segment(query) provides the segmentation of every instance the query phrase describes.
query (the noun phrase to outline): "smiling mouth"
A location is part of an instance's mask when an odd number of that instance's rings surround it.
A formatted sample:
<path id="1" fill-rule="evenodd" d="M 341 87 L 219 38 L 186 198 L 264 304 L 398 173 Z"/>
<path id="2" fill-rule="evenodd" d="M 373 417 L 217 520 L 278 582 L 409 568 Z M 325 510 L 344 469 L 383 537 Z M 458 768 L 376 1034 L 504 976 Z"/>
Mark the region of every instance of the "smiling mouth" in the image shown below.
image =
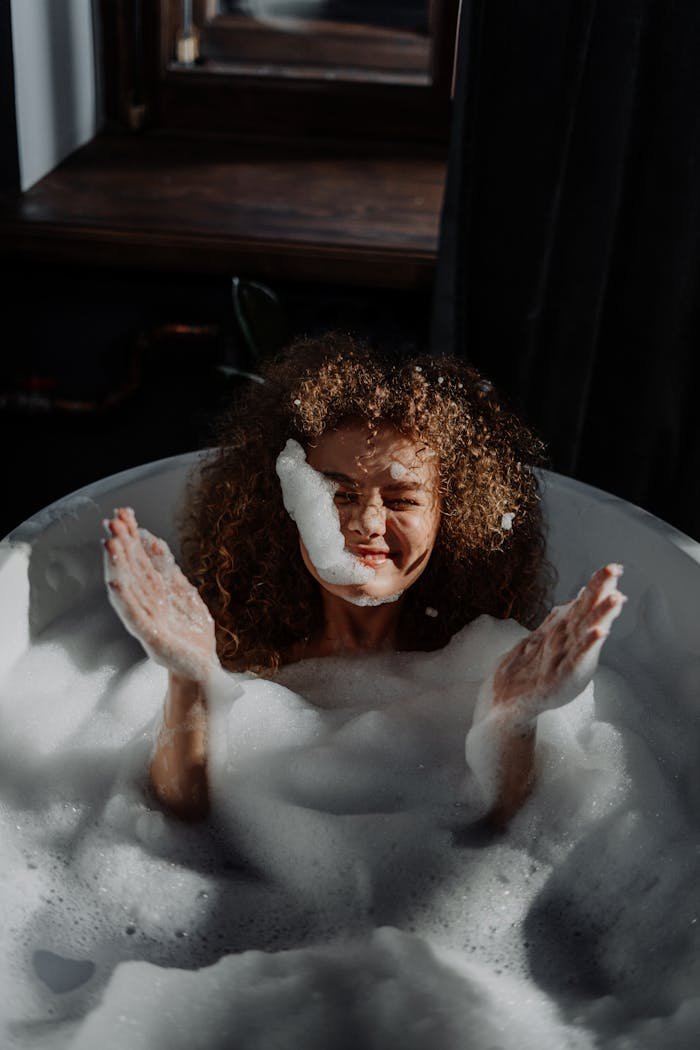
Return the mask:
<path id="1" fill-rule="evenodd" d="M 363 547 L 354 547 L 351 551 L 354 556 L 361 562 L 369 567 L 376 568 L 390 561 L 393 562 L 397 555 L 389 550 L 381 550 Z"/>

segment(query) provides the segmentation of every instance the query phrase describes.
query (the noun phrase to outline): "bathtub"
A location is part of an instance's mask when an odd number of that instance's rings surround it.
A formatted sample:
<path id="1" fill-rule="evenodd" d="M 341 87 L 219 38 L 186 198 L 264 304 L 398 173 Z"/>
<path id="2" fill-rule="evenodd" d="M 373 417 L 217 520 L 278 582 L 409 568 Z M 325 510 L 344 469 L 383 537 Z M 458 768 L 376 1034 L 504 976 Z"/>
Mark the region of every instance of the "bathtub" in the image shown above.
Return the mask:
<path id="1" fill-rule="evenodd" d="M 557 572 L 555 603 L 571 599 L 597 567 L 613 560 L 625 567 L 621 588 L 630 599 L 603 651 L 603 664 L 614 674 L 623 675 L 638 697 L 640 716 L 633 725 L 634 738 L 642 738 L 681 795 L 694 823 L 700 812 L 700 544 L 643 510 L 602 491 L 545 470 L 541 475 L 549 557 Z M 201 453 L 189 453 L 147 464 L 98 481 L 54 503 L 13 530 L 0 545 L 0 679 L 62 617 L 83 606 L 108 607 L 102 578 L 101 523 L 118 506 L 134 506 L 140 523 L 177 549 L 175 521 L 188 472 L 196 465 Z M 644 1017 L 644 1004 L 625 1005 L 629 1017 L 604 994 L 598 994 L 590 1020 L 591 1042 L 555 1042 L 570 1038 L 554 1027 L 551 1046 L 614 1047 L 627 1031 L 633 1032 L 639 1047 L 691 1045 L 693 1033 L 700 1033 L 700 1002 L 691 989 L 677 988 L 675 1000 L 667 1007 L 675 1027 L 665 1030 L 659 1017 Z M 67 1008 L 54 1046 L 82 1050 L 99 1033 L 111 1032 L 108 1046 L 122 1049 L 132 1044 L 117 1032 L 130 1007 L 138 1013 L 139 982 L 152 977 L 124 969 L 130 975 L 90 1017 L 84 1029 Z M 381 932 L 371 951 L 409 959 L 415 947 Z M 512 1045 L 504 1036 L 503 1047 L 518 1046 L 522 1034 L 514 1021 Z M 469 975 L 475 997 L 481 995 L 478 973 Z M 454 1045 L 438 1038 L 434 1045 L 441 1048 Z M 16 1047 L 34 1047 L 18 1036 Z M 319 969 L 331 964 L 321 959 Z"/>
<path id="2" fill-rule="evenodd" d="M 192 452 L 148 463 L 95 482 L 59 500 L 18 526 L 0 544 L 0 628 L 3 640 L 0 669 L 7 666 L 28 643 L 31 636 L 91 590 L 102 587 L 100 552 L 97 540 L 102 534 L 101 522 L 116 506 L 135 506 L 140 523 L 177 549 L 175 518 L 182 497 L 185 478 L 201 456 Z M 543 503 L 548 530 L 548 555 L 557 572 L 554 603 L 569 600 L 598 566 L 616 560 L 625 566 L 623 589 L 630 600 L 625 613 L 606 649 L 607 657 L 633 629 L 644 603 L 651 603 L 663 618 L 661 647 L 672 637 L 674 645 L 700 653 L 700 630 L 696 621 L 700 602 L 700 544 L 648 512 L 599 489 L 552 472 L 541 471 Z M 31 548 L 28 575 L 25 568 L 27 549 Z"/>

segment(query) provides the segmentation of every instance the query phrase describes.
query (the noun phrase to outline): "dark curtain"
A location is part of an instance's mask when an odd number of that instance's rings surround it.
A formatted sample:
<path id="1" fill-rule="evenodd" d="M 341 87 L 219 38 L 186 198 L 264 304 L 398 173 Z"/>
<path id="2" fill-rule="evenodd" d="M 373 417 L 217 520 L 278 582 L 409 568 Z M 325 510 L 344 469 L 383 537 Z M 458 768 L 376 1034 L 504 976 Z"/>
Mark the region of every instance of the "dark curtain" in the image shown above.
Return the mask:
<path id="1" fill-rule="evenodd" d="M 433 312 L 433 348 L 468 358 L 496 383 L 548 443 L 553 469 L 619 494 L 700 539 L 700 338 L 700 2 L 690 0 L 463 0 L 452 136 Z"/>

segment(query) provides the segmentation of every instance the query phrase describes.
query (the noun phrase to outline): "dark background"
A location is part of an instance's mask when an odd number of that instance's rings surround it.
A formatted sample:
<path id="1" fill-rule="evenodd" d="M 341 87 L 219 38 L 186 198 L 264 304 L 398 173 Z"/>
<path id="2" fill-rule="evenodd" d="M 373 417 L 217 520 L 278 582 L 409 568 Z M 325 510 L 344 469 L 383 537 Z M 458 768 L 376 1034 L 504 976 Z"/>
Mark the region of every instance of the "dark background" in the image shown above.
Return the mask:
<path id="1" fill-rule="evenodd" d="M 210 445 L 217 414 L 251 382 L 245 373 L 255 373 L 265 355 L 295 336 L 339 329 L 351 331 L 377 345 L 408 352 L 426 348 L 429 335 L 430 293 L 286 283 L 261 286 L 273 295 L 258 292 L 259 316 L 249 309 L 257 350 L 254 354 L 234 311 L 231 275 L 138 273 L 122 270 L 87 270 L 83 267 L 24 265 L 6 276 L 8 330 L 13 332 L 10 352 L 3 355 L 0 389 L 0 437 L 6 452 L 5 495 L 0 512 L 0 534 L 4 534 L 48 503 L 96 479 L 148 461 Z M 259 282 L 243 281 L 255 291 Z"/>
<path id="2" fill-rule="evenodd" d="M 459 62 L 437 287 L 434 346 L 467 356 L 510 394 L 523 415 L 547 438 L 554 468 L 636 503 L 700 539 L 700 430 L 697 423 L 700 368 L 700 6 L 693 0 L 537 0 L 528 3 L 463 0 Z"/>
<path id="3" fill-rule="evenodd" d="M 549 444 L 552 468 L 628 499 L 700 539 L 700 429 L 697 422 L 700 358 L 700 8 L 694 0 L 534 0 L 528 3 L 463 0 L 446 196 L 435 290 L 407 290 L 275 283 L 277 337 L 340 327 L 406 351 L 426 347 L 467 357 L 491 378 Z M 231 278 L 251 279 L 251 274 L 189 274 L 16 263 L 3 279 L 5 300 L 0 388 L 0 429 L 7 461 L 0 533 L 78 486 L 127 467 L 210 443 L 212 418 L 249 380 L 239 374 L 256 367 L 232 306 Z M 16 145 L 10 113 L 12 97 L 11 61 L 0 63 L 4 101 L 0 128 L 3 184 L 16 180 Z M 0 16 L 9 19 L 9 4 L 0 4 Z"/>

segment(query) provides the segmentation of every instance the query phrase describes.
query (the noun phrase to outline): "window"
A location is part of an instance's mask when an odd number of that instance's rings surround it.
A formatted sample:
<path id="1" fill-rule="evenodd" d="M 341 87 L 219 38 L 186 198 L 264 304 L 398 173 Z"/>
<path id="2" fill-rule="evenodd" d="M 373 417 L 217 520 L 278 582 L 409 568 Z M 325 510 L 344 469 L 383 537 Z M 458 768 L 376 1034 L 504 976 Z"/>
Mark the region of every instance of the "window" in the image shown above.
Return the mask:
<path id="1" fill-rule="evenodd" d="M 456 25 L 459 0 L 150 0 L 102 0 L 103 28 L 107 76 L 108 113 L 122 122 L 180 131 L 197 131 L 275 137 L 441 142 L 447 141 Z"/>

